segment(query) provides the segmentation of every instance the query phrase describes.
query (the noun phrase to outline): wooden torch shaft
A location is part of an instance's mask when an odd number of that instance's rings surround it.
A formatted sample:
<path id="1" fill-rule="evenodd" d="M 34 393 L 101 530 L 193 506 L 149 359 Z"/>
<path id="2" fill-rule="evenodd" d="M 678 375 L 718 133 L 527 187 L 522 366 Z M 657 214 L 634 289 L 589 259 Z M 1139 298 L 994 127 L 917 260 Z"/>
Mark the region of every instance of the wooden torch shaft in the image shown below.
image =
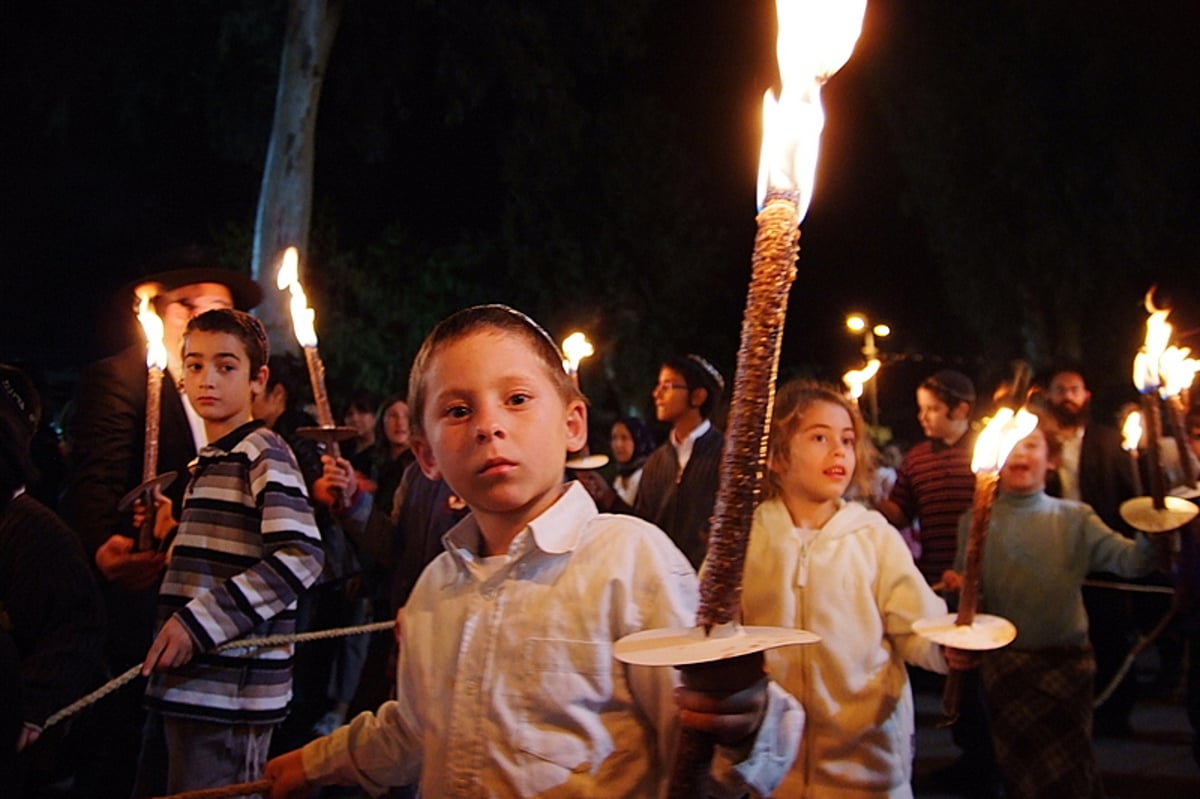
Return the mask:
<path id="1" fill-rule="evenodd" d="M 1186 426 L 1186 411 L 1183 400 L 1179 394 L 1169 398 L 1168 405 L 1170 410 L 1173 435 L 1179 454 L 1183 485 L 1189 487 L 1194 487 L 1196 483 L 1196 475 L 1191 456 Z"/>
<path id="2" fill-rule="evenodd" d="M 162 367 L 152 366 L 147 370 L 146 407 L 144 435 L 142 478 L 143 482 L 153 479 L 158 474 L 158 464 L 163 373 Z M 155 515 L 153 511 L 154 503 L 153 493 L 148 490 L 143 498 L 146 508 L 146 517 L 139 529 L 136 544 L 137 551 L 146 551 L 153 548 L 154 543 L 153 532 Z"/>
<path id="3" fill-rule="evenodd" d="M 331 428 L 336 427 L 326 386 L 324 365 L 316 346 L 305 346 L 303 348 L 318 416 L 318 424 L 322 427 Z M 328 443 L 328 453 L 335 457 L 340 457 L 340 448 L 337 441 L 331 439 Z"/>
<path id="4" fill-rule="evenodd" d="M 800 234 L 798 205 L 790 197 L 770 196 L 760 214 L 752 264 L 752 273 L 744 318 L 713 521 L 708 540 L 704 573 L 701 583 L 697 624 L 709 628 L 735 620 L 739 610 L 744 564 L 755 503 L 759 495 L 761 474 L 766 460 L 767 436 L 789 289 L 795 278 Z M 672 799 L 691 799 L 703 795 L 701 787 L 710 767 L 714 744 L 709 735 L 683 728 L 667 795 Z"/>
<path id="5" fill-rule="evenodd" d="M 964 569 L 956 619 L 956 625 L 971 625 L 974 621 L 978 607 L 983 552 L 998 484 L 998 472 L 984 472 L 976 475 L 971 524 L 964 559 Z M 953 722 L 959 715 L 962 673 L 951 669 L 944 686 L 942 708 L 947 721 Z"/>
<path id="6" fill-rule="evenodd" d="M 1165 490 L 1160 451 L 1160 444 L 1162 433 L 1160 408 L 1157 393 L 1153 391 L 1141 394 L 1143 424 L 1145 425 L 1147 442 L 1147 464 L 1149 488 L 1155 510 L 1165 510 Z"/>

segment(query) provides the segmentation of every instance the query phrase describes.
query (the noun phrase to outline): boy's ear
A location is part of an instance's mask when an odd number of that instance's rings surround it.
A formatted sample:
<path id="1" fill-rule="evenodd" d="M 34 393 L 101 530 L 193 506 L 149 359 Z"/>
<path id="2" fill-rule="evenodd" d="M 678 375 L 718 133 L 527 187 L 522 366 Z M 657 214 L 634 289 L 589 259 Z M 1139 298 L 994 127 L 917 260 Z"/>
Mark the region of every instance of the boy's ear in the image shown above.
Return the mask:
<path id="1" fill-rule="evenodd" d="M 437 466 L 435 457 L 427 442 L 419 438 L 413 438 L 410 443 L 411 448 L 418 464 L 425 476 L 431 480 L 439 480 L 442 476 Z"/>
<path id="2" fill-rule="evenodd" d="M 566 408 L 566 417 L 565 421 L 567 437 L 567 452 L 575 452 L 583 448 L 587 443 L 588 434 L 586 402 L 577 399 L 569 403 Z"/>
<path id="3" fill-rule="evenodd" d="M 691 390 L 689 394 L 689 401 L 690 407 L 698 408 L 702 406 L 708 397 L 708 390 L 702 387 L 698 387 Z"/>
<path id="4" fill-rule="evenodd" d="M 265 394 L 267 385 L 269 378 L 269 367 L 264 364 L 259 369 L 256 375 L 251 377 L 251 386 L 252 396 L 261 396 Z"/>

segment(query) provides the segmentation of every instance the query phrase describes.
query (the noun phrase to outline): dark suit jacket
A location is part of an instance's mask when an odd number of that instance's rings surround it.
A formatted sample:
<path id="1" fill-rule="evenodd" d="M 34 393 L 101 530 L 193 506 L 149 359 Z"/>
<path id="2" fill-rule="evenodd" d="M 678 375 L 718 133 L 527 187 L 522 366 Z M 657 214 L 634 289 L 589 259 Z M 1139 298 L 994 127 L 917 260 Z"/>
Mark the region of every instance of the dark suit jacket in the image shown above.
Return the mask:
<path id="1" fill-rule="evenodd" d="M 1119 506 L 1126 500 L 1136 496 L 1130 457 L 1121 447 L 1121 436 L 1116 428 L 1090 421 L 1086 427 L 1081 445 L 1079 469 L 1079 482 L 1082 501 L 1090 505 L 1108 526 L 1118 531 L 1131 532 L 1119 515 Z M 1053 496 L 1061 496 L 1061 484 L 1056 473 L 1052 473 L 1048 478 L 1047 492 Z"/>
<path id="2" fill-rule="evenodd" d="M 144 346 L 135 345 L 86 368 L 76 395 L 76 407 L 67 431 L 71 449 L 68 481 L 61 508 L 64 517 L 79 536 L 90 563 L 97 549 L 115 533 L 133 535 L 129 514 L 116 510 L 121 497 L 142 482 L 146 401 L 146 371 Z M 126 592 L 99 577 L 109 616 L 108 650 L 112 668 L 121 670 L 144 656 L 152 637 L 157 586 L 138 592 Z M 188 478 L 187 465 L 197 455 L 190 426 L 172 376 L 166 372 L 162 384 L 158 472 L 176 471 L 177 479 L 163 492 L 172 499 L 174 512 L 178 517 Z"/>
<path id="3" fill-rule="evenodd" d="M 682 474 L 678 476 L 678 460 L 675 449 L 669 441 L 654 451 L 646 461 L 633 510 L 638 515 L 663 529 L 697 569 L 706 555 L 706 540 L 719 483 L 719 471 L 724 439 L 722 432 L 714 427 L 695 441 L 691 456 Z"/>

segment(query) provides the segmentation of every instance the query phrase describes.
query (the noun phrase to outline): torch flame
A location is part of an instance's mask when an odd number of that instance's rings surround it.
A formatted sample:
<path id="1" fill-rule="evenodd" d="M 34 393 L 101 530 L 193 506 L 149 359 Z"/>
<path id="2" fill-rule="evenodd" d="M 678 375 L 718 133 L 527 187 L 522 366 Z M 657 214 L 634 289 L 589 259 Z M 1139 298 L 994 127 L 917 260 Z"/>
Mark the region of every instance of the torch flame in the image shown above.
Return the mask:
<path id="1" fill-rule="evenodd" d="M 758 208 L 763 208 L 768 193 L 779 192 L 796 195 L 800 220 L 804 217 L 811 199 L 824 114 L 820 99 L 820 87 L 847 62 L 861 31 L 867 0 L 776 0 L 778 26 L 777 53 L 782 89 L 777 101 L 769 91 L 764 97 L 762 146 L 758 180 Z"/>
<path id="2" fill-rule="evenodd" d="M 863 369 L 857 370 L 850 370 L 843 375 L 843 381 L 849 389 L 850 397 L 857 400 L 862 396 L 865 385 L 878 371 L 882 363 L 877 359 L 871 359 Z"/>
<path id="3" fill-rule="evenodd" d="M 564 355 L 564 368 L 571 373 L 577 371 L 580 362 L 585 358 L 594 355 L 594 347 L 584 333 L 576 331 L 567 336 L 562 343 L 561 348 Z"/>
<path id="4" fill-rule="evenodd" d="M 139 288 L 137 292 L 140 301 L 137 316 L 139 322 L 143 330 L 147 343 L 146 364 L 148 368 L 166 369 L 168 356 L 164 341 L 165 330 L 162 320 L 150 307 L 150 301 L 152 297 L 152 290 L 145 288 Z"/>
<path id="5" fill-rule="evenodd" d="M 1154 309 L 1146 321 L 1146 334 L 1144 344 L 1135 357 L 1133 371 L 1133 383 L 1143 393 L 1149 393 L 1159 388 L 1162 384 L 1163 378 L 1161 366 L 1161 359 L 1168 346 L 1172 332 L 1172 325 L 1166 321 L 1170 310 Z M 1153 307 L 1147 294 L 1147 309 Z"/>
<path id="6" fill-rule="evenodd" d="M 1142 436 L 1142 431 L 1141 416 L 1140 412 L 1135 410 L 1130 412 L 1125 418 L 1122 427 L 1122 448 L 1128 452 L 1133 452 L 1138 449 Z"/>
<path id="7" fill-rule="evenodd" d="M 1185 394 L 1191 386 L 1195 375 L 1200 366 L 1200 361 L 1189 357 L 1190 348 L 1180 348 L 1173 345 L 1165 349 L 1159 360 L 1160 372 L 1163 380 L 1160 392 L 1164 398 Z"/>
<path id="8" fill-rule="evenodd" d="M 979 435 L 974 450 L 971 468 L 974 473 L 979 474 L 984 472 L 999 473 L 1015 445 L 1033 432 L 1038 424 L 1038 417 L 1023 408 L 1016 412 L 1009 408 L 1001 408 Z"/>
<path id="9" fill-rule="evenodd" d="M 281 290 L 291 290 L 290 309 L 295 335 L 299 344 L 303 347 L 317 347 L 318 341 L 314 326 L 315 312 L 308 305 L 306 295 L 298 279 L 298 250 L 294 247 L 288 247 L 284 253 L 281 265 L 277 273 L 277 287 Z"/>

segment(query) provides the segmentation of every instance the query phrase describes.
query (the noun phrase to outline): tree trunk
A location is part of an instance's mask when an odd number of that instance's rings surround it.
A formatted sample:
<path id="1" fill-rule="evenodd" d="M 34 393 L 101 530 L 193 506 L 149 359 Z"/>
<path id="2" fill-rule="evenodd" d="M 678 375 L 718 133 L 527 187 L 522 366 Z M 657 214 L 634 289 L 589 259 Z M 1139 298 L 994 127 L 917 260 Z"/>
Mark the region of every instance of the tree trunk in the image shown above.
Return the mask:
<path id="1" fill-rule="evenodd" d="M 325 68 L 341 16 L 342 0 L 290 0 L 287 24 L 284 39 L 273 124 L 267 152 L 256 217 L 252 256 L 252 274 L 264 288 L 264 298 L 256 313 L 267 328 L 273 352 L 298 351 L 292 329 L 286 293 L 275 290 L 275 276 L 283 250 L 289 246 L 296 246 L 300 252 L 302 270 L 307 252 L 312 202 L 312 177 L 315 149 L 315 132 L 318 104 Z"/>

